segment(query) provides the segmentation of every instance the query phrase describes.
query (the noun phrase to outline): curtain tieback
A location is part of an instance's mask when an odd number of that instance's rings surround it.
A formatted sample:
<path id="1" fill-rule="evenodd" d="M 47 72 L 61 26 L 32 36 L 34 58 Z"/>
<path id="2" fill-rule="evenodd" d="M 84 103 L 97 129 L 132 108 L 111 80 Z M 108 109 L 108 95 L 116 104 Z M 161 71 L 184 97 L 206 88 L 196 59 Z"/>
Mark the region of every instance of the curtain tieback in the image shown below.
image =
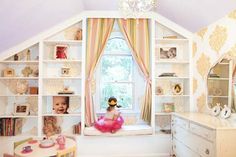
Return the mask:
<path id="1" fill-rule="evenodd" d="M 148 84 L 151 84 L 151 80 L 152 81 L 149 77 L 145 77 L 146 80 Z"/>
<path id="2" fill-rule="evenodd" d="M 87 82 L 91 82 L 93 80 L 91 78 L 87 78 Z"/>

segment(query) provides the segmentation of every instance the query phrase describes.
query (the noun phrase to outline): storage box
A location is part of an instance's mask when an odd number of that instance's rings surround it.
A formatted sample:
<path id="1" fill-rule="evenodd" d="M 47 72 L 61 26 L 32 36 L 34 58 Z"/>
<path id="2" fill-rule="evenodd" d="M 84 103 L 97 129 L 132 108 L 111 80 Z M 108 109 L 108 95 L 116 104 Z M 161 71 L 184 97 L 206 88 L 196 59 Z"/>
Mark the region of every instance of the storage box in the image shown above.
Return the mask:
<path id="1" fill-rule="evenodd" d="M 38 94 L 38 87 L 29 87 L 29 94 Z"/>

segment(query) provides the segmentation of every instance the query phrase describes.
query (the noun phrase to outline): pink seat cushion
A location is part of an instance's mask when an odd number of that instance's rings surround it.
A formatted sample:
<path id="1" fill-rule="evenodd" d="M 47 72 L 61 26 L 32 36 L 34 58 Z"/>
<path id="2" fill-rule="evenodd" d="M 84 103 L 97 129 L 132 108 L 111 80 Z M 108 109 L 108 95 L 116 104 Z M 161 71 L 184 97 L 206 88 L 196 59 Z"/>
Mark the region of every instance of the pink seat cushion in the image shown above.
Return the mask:
<path id="1" fill-rule="evenodd" d="M 10 155 L 10 154 L 5 153 L 4 152 L 3 157 L 14 157 L 14 155 Z"/>

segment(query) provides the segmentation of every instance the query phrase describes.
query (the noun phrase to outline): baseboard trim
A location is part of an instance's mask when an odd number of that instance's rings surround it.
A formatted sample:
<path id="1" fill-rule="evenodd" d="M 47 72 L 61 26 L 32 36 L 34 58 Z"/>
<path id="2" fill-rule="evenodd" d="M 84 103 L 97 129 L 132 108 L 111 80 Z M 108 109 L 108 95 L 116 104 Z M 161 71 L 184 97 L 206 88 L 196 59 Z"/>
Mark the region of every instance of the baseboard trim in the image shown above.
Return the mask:
<path id="1" fill-rule="evenodd" d="M 107 154 L 105 155 L 106 154 L 100 155 L 79 155 L 79 157 L 170 157 L 170 153 L 158 153 L 156 154 L 125 154 L 113 155 Z"/>

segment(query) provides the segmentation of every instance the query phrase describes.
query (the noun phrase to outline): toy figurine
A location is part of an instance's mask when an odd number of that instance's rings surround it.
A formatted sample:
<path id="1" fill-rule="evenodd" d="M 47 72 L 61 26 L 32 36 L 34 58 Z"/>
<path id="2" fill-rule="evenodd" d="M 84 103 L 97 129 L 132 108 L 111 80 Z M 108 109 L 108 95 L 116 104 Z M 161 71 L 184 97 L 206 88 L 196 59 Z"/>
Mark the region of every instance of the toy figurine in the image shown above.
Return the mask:
<path id="1" fill-rule="evenodd" d="M 59 150 L 65 149 L 65 146 L 66 140 L 65 136 L 61 135 L 59 135 L 56 140 L 59 146 Z"/>
<path id="2" fill-rule="evenodd" d="M 16 53 L 14 56 L 14 61 L 18 61 L 19 59 L 19 57 Z"/>
<path id="3" fill-rule="evenodd" d="M 82 29 L 80 28 L 77 32 L 75 38 L 75 40 L 82 40 Z"/>
<path id="4" fill-rule="evenodd" d="M 26 59 L 27 61 L 31 60 L 31 53 L 29 49 L 28 48 L 26 55 Z"/>

